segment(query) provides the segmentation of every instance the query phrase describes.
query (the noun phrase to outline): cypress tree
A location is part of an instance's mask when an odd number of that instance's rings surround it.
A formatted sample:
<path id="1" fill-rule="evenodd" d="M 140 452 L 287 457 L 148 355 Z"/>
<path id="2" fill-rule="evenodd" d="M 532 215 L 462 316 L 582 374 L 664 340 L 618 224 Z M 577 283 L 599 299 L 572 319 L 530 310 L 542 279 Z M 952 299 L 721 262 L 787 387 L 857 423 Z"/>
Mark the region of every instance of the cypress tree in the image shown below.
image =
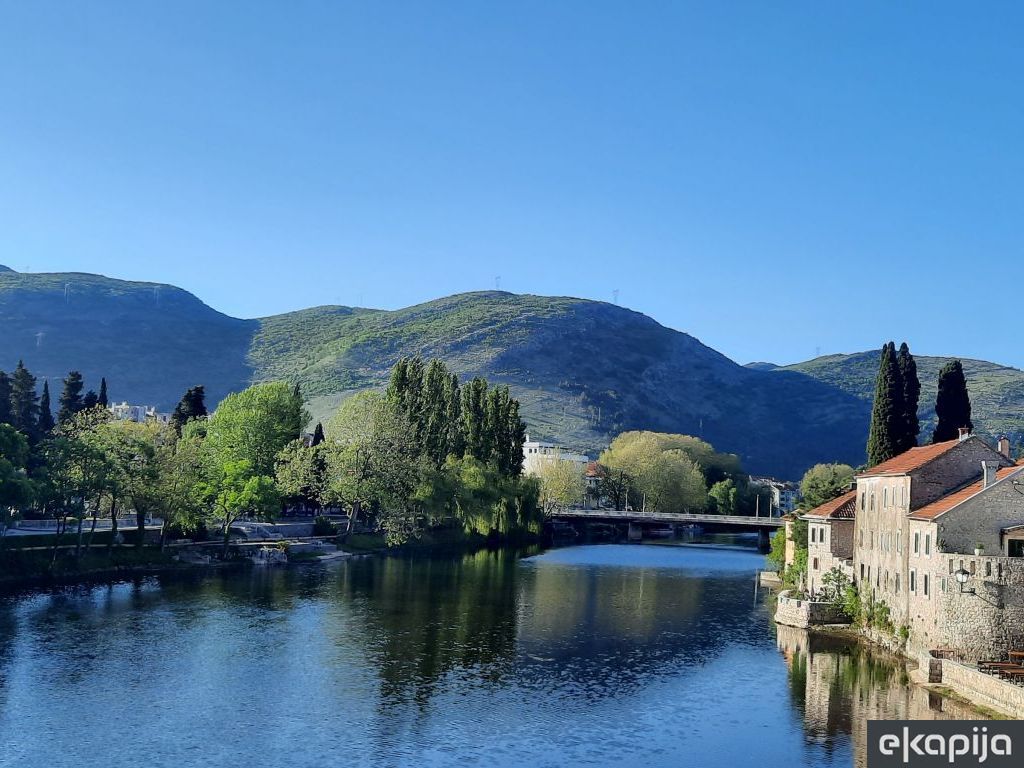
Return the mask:
<path id="1" fill-rule="evenodd" d="M 940 371 L 938 381 L 938 388 L 935 409 L 937 421 L 932 437 L 933 444 L 958 438 L 960 427 L 973 431 L 973 424 L 971 418 L 971 405 L 966 380 L 960 360 L 956 359 L 947 363 Z"/>
<path id="2" fill-rule="evenodd" d="M 918 416 L 919 401 L 921 388 L 915 360 L 909 349 L 908 345 L 904 342 L 901 346 L 897 357 L 902 390 L 901 404 L 902 408 L 902 427 L 897 447 L 899 454 L 918 445 L 918 438 L 920 431 L 920 424 Z"/>
<path id="3" fill-rule="evenodd" d="M 321 444 L 325 441 L 325 436 L 323 427 L 321 422 L 318 422 L 315 428 L 311 445 L 315 447 Z"/>
<path id="4" fill-rule="evenodd" d="M 10 424 L 12 420 L 11 407 L 11 382 L 10 378 L 6 372 L 0 370 L 0 423 Z"/>
<path id="5" fill-rule="evenodd" d="M 98 404 L 106 409 L 109 405 L 107 389 L 107 383 L 105 377 L 102 377 L 98 398 Z"/>
<path id="6" fill-rule="evenodd" d="M 55 423 L 51 407 L 51 399 L 48 385 L 48 381 L 44 380 L 42 392 L 39 403 L 39 410 L 38 429 L 40 434 L 45 436 L 51 432 L 55 426 Z"/>
<path id="7" fill-rule="evenodd" d="M 82 399 L 82 410 L 90 410 L 98 405 L 98 396 L 95 391 L 89 389 Z"/>
<path id="8" fill-rule="evenodd" d="M 10 424 L 27 436 L 30 441 L 34 441 L 38 434 L 38 416 L 39 412 L 38 397 L 36 390 L 36 380 L 20 360 L 11 380 L 11 397 L 10 402 L 12 420 Z"/>
<path id="9" fill-rule="evenodd" d="M 883 346 L 877 377 L 870 429 L 867 447 L 868 461 L 869 466 L 874 466 L 898 454 L 897 441 L 903 419 L 903 413 L 901 405 L 902 395 L 902 385 L 900 380 L 898 363 L 894 343 L 890 342 Z"/>
<path id="10" fill-rule="evenodd" d="M 445 421 L 447 432 L 447 441 L 449 454 L 460 458 L 464 455 L 466 443 L 463 427 L 461 393 L 458 376 L 452 372 L 447 379 L 445 390 Z"/>
<path id="11" fill-rule="evenodd" d="M 58 405 L 58 423 L 63 424 L 70 420 L 75 414 L 82 410 L 82 390 L 84 385 L 81 373 L 77 371 L 70 371 L 68 375 L 63 381 L 63 386 Z"/>

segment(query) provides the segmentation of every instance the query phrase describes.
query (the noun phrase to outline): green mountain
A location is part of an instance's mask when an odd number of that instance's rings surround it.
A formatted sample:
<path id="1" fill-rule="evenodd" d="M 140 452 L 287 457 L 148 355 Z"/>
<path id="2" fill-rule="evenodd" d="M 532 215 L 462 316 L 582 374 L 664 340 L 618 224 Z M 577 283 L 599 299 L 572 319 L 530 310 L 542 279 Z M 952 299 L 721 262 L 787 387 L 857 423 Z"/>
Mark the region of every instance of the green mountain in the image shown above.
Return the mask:
<path id="1" fill-rule="evenodd" d="M 973 421 L 977 432 L 991 436 L 1006 435 L 1018 443 L 1024 442 L 1024 371 L 990 362 L 961 358 L 973 407 Z M 852 354 L 825 356 L 794 365 L 773 369 L 782 372 L 799 372 L 841 390 L 870 404 L 873 394 L 880 352 L 870 351 Z M 935 420 L 934 406 L 939 369 L 952 358 L 915 356 L 922 385 L 920 415 L 922 423 L 922 439 L 929 439 Z"/>
<path id="2" fill-rule="evenodd" d="M 443 359 L 464 377 L 479 375 L 507 384 L 522 402 L 531 434 L 596 454 L 618 430 L 641 428 L 699 434 L 720 449 L 739 453 L 750 470 L 794 478 L 818 460 L 862 462 L 870 405 L 857 384 L 860 374 L 829 379 L 828 364 L 810 370 L 742 367 L 690 336 L 664 327 L 642 314 L 604 303 L 563 297 L 545 297 L 494 292 L 462 294 L 395 311 L 334 307 L 318 307 L 256 320 L 238 320 L 215 311 L 190 294 L 172 286 L 116 280 L 91 274 L 22 274 L 0 268 L 0 368 L 10 370 L 21 358 L 37 375 L 49 377 L 54 395 L 68 369 L 81 370 L 92 388 L 106 375 L 112 398 L 171 409 L 188 386 L 205 383 L 212 402 L 253 381 L 280 379 L 300 382 L 316 417 L 324 417 L 351 392 L 384 385 L 391 365 L 401 356 L 416 354 Z"/>

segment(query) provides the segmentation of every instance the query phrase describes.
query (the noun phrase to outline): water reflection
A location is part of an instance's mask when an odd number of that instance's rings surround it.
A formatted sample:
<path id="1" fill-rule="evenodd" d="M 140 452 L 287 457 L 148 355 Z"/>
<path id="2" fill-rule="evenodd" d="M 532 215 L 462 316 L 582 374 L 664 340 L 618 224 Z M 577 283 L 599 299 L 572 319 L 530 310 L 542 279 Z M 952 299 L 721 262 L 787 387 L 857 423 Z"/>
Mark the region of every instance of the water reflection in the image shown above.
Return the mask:
<path id="1" fill-rule="evenodd" d="M 845 766 L 860 760 L 866 717 L 954 717 L 966 714 L 908 684 L 905 668 L 850 645 L 772 626 L 768 607 L 755 600 L 753 577 L 763 561 L 754 551 L 732 548 L 590 545 L 540 553 L 505 550 L 413 557 L 369 558 L 330 564 L 161 578 L 0 598 L 0 766 L 135 766 L 140 755 L 110 748 L 110 730 L 145 747 L 145 765 L 302 766 L 333 764 L 424 766 L 471 762 L 498 766 L 595 764 L 739 766 L 751 764 L 750 738 L 760 745 L 759 765 L 799 763 Z"/>
<path id="2" fill-rule="evenodd" d="M 942 697 L 910 682 L 907 663 L 904 659 L 871 651 L 855 639 L 825 635 L 779 626 L 777 630 L 778 646 L 789 668 L 793 705 L 802 718 L 806 740 L 830 753 L 852 740 L 855 766 L 866 766 L 867 721 L 874 719 L 974 719 L 980 716 L 976 711 L 954 700 Z"/>

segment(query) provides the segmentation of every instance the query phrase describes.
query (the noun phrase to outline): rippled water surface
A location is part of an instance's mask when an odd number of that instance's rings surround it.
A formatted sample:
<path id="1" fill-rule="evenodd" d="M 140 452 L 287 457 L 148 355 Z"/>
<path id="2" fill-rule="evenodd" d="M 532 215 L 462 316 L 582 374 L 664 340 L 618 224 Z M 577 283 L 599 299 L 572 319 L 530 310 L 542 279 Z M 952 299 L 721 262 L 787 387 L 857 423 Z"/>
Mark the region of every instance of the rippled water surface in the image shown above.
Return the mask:
<path id="1" fill-rule="evenodd" d="M 181 577 L 0 597 L 0 766 L 100 768 L 186 766 L 482 765 L 487 766 L 848 766 L 861 763 L 864 721 L 868 717 L 958 717 L 970 714 L 907 683 L 903 668 L 851 647 L 774 627 L 753 579 L 764 558 L 737 548 L 603 545 L 566 548 L 530 556 L 511 551 L 352 560 L 340 563 Z"/>

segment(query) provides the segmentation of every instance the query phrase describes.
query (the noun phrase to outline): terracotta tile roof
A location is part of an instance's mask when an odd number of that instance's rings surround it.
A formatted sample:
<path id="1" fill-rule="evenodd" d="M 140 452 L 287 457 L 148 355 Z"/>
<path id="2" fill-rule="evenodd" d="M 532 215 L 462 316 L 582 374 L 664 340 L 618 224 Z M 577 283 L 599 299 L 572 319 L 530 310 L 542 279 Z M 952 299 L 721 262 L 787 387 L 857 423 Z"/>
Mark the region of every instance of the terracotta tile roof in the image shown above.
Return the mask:
<path id="1" fill-rule="evenodd" d="M 857 493 L 856 490 L 852 490 L 806 513 L 805 516 L 823 519 L 851 519 L 855 518 Z"/>
<path id="2" fill-rule="evenodd" d="M 912 519 L 929 520 L 933 519 L 957 506 L 983 490 L 983 480 L 978 480 L 913 512 L 908 516 Z M 1019 473 L 1024 470 L 1024 466 L 1017 465 L 998 469 L 996 475 L 996 483 L 1012 475 Z"/>
<path id="3" fill-rule="evenodd" d="M 947 452 L 958 445 L 960 441 L 956 439 L 950 441 L 913 448 L 858 475 L 858 477 L 866 477 L 886 475 L 902 475 L 916 470 Z"/>

